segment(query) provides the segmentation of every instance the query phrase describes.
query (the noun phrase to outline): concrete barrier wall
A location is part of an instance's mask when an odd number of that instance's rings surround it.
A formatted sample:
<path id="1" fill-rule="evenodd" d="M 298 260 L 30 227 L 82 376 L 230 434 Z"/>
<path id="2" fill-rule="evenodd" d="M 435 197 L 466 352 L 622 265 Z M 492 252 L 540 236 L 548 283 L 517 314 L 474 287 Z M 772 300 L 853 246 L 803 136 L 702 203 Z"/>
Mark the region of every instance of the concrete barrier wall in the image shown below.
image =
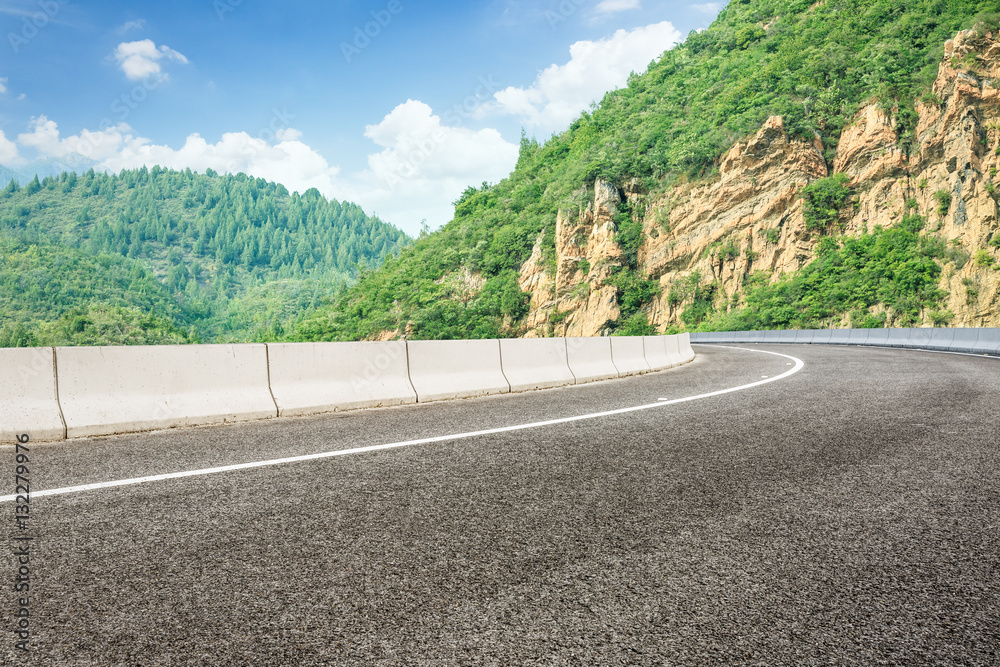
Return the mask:
<path id="1" fill-rule="evenodd" d="M 271 390 L 281 417 L 373 407 L 380 407 L 416 403 L 416 394 L 409 380 L 406 343 L 402 341 L 383 342 L 341 342 L 268 344 L 268 363 Z"/>
<path id="2" fill-rule="evenodd" d="M 642 337 L 610 337 L 613 362 L 620 376 L 640 374 L 649 372 L 650 368 L 645 359 L 643 341 Z"/>
<path id="3" fill-rule="evenodd" d="M 575 384 L 576 380 L 569 367 L 567 355 L 566 338 L 537 338 L 535 339 L 504 339 L 500 341 L 500 349 L 502 370 L 510 386 L 510 390 L 514 392 Z"/>
<path id="4" fill-rule="evenodd" d="M 416 393 L 418 402 L 423 402 L 508 393 L 510 386 L 502 370 L 499 340 L 452 340 L 446 341 L 406 341 L 411 383 Z"/>
<path id="5" fill-rule="evenodd" d="M 674 357 L 680 355 L 672 355 L 668 349 L 668 341 L 676 337 L 670 336 L 646 336 L 642 337 L 644 357 L 649 368 L 654 371 L 668 369 L 677 364 Z M 676 348 L 676 345 L 671 345 L 672 348 Z"/>
<path id="6" fill-rule="evenodd" d="M 999 355 L 1000 353 L 1000 329 L 996 328 L 984 328 L 980 330 L 980 334 L 975 345 L 972 350 L 975 353 Z"/>
<path id="7" fill-rule="evenodd" d="M 566 341 L 569 366 L 578 384 L 606 379 L 617 378 L 619 374 L 612 358 L 610 337 L 596 337 L 590 338 L 582 337 L 580 338 L 567 338 Z"/>
<path id="8" fill-rule="evenodd" d="M 275 417 L 277 410 L 269 389 L 266 346 L 260 345 L 139 346 L 129 347 L 77 347 L 55 348 L 60 401 L 70 438 L 239 421 Z"/>
<path id="9" fill-rule="evenodd" d="M 646 361 L 652 371 L 668 369 L 687 363 L 694 358 L 694 353 L 691 347 L 691 340 L 700 334 L 684 334 L 675 335 L 648 336 L 643 338 Z"/>
<path id="10" fill-rule="evenodd" d="M 687 363 L 691 361 L 695 358 L 695 353 L 691 345 L 691 335 L 688 333 L 683 333 L 678 335 L 679 354 L 680 354 L 681 363 Z"/>
<path id="11" fill-rule="evenodd" d="M 825 330 L 815 330 L 812 337 L 811 344 L 829 344 L 833 337 L 833 331 L 827 329 Z"/>
<path id="12" fill-rule="evenodd" d="M 932 332 L 927 343 L 923 345 L 924 349 L 935 350 L 941 350 L 950 351 L 955 334 L 957 330 L 948 328 L 946 329 L 927 330 Z"/>
<path id="13" fill-rule="evenodd" d="M 933 342 L 933 334 L 936 332 L 932 329 L 920 328 L 911 328 L 907 347 L 930 349 Z"/>
<path id="14" fill-rule="evenodd" d="M 815 330 L 796 330 L 796 333 L 794 341 L 797 344 L 811 344 L 815 336 Z"/>
<path id="15" fill-rule="evenodd" d="M 890 330 L 886 329 L 874 329 L 869 331 L 869 335 L 866 344 L 872 346 L 888 346 L 888 342 L 890 333 Z"/>
<path id="16" fill-rule="evenodd" d="M 686 352 L 682 351 L 682 344 L 686 337 L 690 341 L 690 334 L 682 334 L 678 335 L 663 336 L 666 351 L 672 367 L 684 364 L 692 359 L 686 357 Z M 687 343 L 687 348 L 690 349 L 690 343 Z"/>
<path id="17" fill-rule="evenodd" d="M 54 352 L 52 348 L 19 348 L 15 349 L 0 349 L 0 444 L 7 445 L 15 444 L 17 436 L 27 434 L 32 442 L 56 441 L 65 438 L 65 429 L 58 401 Z"/>
<path id="18" fill-rule="evenodd" d="M 794 342 L 795 332 L 794 330 L 781 331 L 779 330 L 769 330 L 763 332 L 764 334 L 762 342 L 767 343 L 790 343 Z"/>
<path id="19" fill-rule="evenodd" d="M 847 344 L 852 345 L 864 345 L 867 341 L 870 334 L 870 330 L 864 329 L 850 329 Z"/>
<path id="20" fill-rule="evenodd" d="M 845 345 L 850 344 L 850 336 L 852 330 L 846 329 L 834 329 L 836 330 L 831 330 L 831 332 L 828 344 Z"/>
<path id="21" fill-rule="evenodd" d="M 327 412 L 520 391 L 607 379 L 677 366 L 695 358 L 688 334 L 670 336 L 446 341 L 103 347 L 0 349 L 0 437 L 9 442 L 18 434 L 27 433 L 36 442 Z"/>
<path id="22" fill-rule="evenodd" d="M 886 345 L 890 347 L 907 347 L 910 338 L 911 330 L 906 328 L 893 328 L 891 329 L 887 329 L 888 335 Z"/>
<path id="23" fill-rule="evenodd" d="M 948 349 L 949 351 L 967 353 L 974 353 L 980 333 L 980 329 L 966 328 L 959 328 L 954 330 L 954 334 L 951 339 Z"/>

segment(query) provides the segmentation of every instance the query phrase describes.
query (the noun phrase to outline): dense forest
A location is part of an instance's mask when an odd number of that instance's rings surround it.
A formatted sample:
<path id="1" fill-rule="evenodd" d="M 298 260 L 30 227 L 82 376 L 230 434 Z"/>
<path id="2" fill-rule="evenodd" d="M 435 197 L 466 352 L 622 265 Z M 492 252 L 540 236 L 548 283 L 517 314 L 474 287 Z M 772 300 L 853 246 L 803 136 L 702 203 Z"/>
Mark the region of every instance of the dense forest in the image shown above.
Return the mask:
<path id="1" fill-rule="evenodd" d="M 405 246 L 409 239 L 398 229 L 366 214 L 356 205 L 327 200 L 315 190 L 291 194 L 281 185 L 245 176 L 171 171 L 154 167 L 108 174 L 91 171 L 32 180 L 23 186 L 12 180 L 0 193 L 0 307 L 5 315 L 0 328 L 0 346 L 255 341 L 279 338 L 310 310 Z"/>
<path id="2" fill-rule="evenodd" d="M 646 192 L 661 192 L 681 181 L 710 180 L 718 171 L 720 157 L 736 141 L 756 131 L 769 116 L 781 116 L 792 137 L 820 138 L 827 161 L 833 163 L 842 129 L 864 103 L 876 102 L 895 113 L 902 150 L 911 148 L 916 121 L 915 100 L 927 97 L 947 40 L 959 30 L 1000 19 L 1000 0 L 732 0 L 709 29 L 693 34 L 652 63 L 644 74 L 631 76 L 626 87 L 611 92 L 562 132 L 543 142 L 523 135 L 515 171 L 500 183 L 469 187 L 455 203 L 455 218 L 439 231 L 423 238 L 299 324 L 289 338 L 300 340 L 346 340 L 375 337 L 387 331 L 418 338 L 517 336 L 521 332 L 528 301 L 517 285 L 517 273 L 540 237 L 542 256 L 555 269 L 554 223 L 557 212 L 587 205 L 595 178 L 621 184 L 637 180 Z M 634 259 L 643 240 L 634 215 L 625 210 L 616 227 L 625 258 L 613 277 L 622 314 L 619 333 L 643 333 L 651 330 L 640 310 L 658 287 L 638 271 Z M 873 253 L 832 240 L 809 274 L 777 287 L 761 286 L 755 303 L 775 301 L 778 290 L 788 306 L 822 274 L 828 285 L 845 258 L 862 256 L 882 267 L 897 255 Z M 702 287 L 695 285 L 687 297 L 701 316 L 691 319 L 691 326 L 720 321 Z M 900 283 L 910 291 L 893 299 L 925 303 L 936 295 L 926 285 L 932 271 L 920 280 Z M 881 248 L 887 243 L 924 243 L 912 224 L 898 237 L 871 236 L 862 242 Z M 805 321 L 785 314 L 741 323 L 779 325 Z M 458 275 L 484 278 L 483 288 L 472 295 Z M 828 304 L 849 313 L 859 302 L 847 300 Z"/>

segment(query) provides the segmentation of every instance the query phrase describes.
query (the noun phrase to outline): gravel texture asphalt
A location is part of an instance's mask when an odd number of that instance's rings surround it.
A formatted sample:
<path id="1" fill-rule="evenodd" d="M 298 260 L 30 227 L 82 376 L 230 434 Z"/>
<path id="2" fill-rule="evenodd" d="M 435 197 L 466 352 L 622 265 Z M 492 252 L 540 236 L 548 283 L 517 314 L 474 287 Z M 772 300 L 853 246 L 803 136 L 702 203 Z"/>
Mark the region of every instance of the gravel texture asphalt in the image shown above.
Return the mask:
<path id="1" fill-rule="evenodd" d="M 701 345 L 692 365 L 635 378 L 506 396 L 246 424 L 31 445 L 31 485 L 35 490 L 385 443 L 615 409 L 720 390 L 784 373 L 790 360 L 759 352 L 765 349 L 801 358 L 806 367 L 792 377 L 744 391 L 599 419 L 386 451 L 35 499 L 31 505 L 30 654 L 15 650 L 14 548 L 0 555 L 1 663 L 13 665 L 380 665 L 547 664 L 614 665 L 1000 664 L 1000 359 L 881 349 L 778 345 L 729 348 Z M 9 490 L 14 493 L 14 450 L 7 442 L 0 450 Z M 13 503 L 0 504 L 13 539 Z"/>

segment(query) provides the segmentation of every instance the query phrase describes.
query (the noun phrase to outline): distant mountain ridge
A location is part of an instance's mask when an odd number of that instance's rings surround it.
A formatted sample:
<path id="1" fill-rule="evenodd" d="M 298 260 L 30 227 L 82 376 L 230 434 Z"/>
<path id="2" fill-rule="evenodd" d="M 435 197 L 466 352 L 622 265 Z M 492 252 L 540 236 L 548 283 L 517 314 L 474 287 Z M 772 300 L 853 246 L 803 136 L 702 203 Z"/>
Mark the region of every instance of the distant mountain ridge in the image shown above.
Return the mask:
<path id="1" fill-rule="evenodd" d="M 30 181 L 36 176 L 41 179 L 48 177 L 57 177 L 64 172 L 74 172 L 82 174 L 91 169 L 102 171 L 98 162 L 75 153 L 57 158 L 44 158 L 35 160 L 21 166 L 5 165 L 0 165 L 0 187 L 6 186 L 12 179 L 23 185 Z"/>
<path id="2" fill-rule="evenodd" d="M 66 172 L 0 188 L 0 312 L 0 346 L 50 344 L 124 344 L 166 342 L 234 342 L 275 339 L 333 292 L 353 282 L 361 271 L 371 271 L 410 242 L 406 235 L 393 226 L 367 214 L 355 204 L 326 199 L 316 190 L 291 194 L 282 185 L 246 176 L 142 168 L 114 174 Z"/>

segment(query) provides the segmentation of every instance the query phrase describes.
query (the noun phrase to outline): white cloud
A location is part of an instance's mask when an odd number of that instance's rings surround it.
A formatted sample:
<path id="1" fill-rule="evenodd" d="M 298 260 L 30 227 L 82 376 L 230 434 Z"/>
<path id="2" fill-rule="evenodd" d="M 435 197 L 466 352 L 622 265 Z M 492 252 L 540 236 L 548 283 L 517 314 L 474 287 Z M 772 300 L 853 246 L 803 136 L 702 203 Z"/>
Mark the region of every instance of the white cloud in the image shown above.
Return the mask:
<path id="1" fill-rule="evenodd" d="M 562 130 L 594 101 L 599 101 L 606 92 L 624 85 L 630 72 L 644 72 L 649 63 L 681 40 L 683 35 L 669 22 L 665 21 L 629 31 L 619 30 L 609 38 L 597 41 L 578 41 L 570 47 L 570 60 L 564 65 L 553 64 L 540 73 L 533 84 L 528 88 L 509 87 L 496 93 L 487 110 L 520 117 L 527 125 L 545 131 Z"/>
<path id="2" fill-rule="evenodd" d="M 42 157 L 63 157 L 75 154 L 97 161 L 102 161 L 110 158 L 118 153 L 122 147 L 135 140 L 131 128 L 125 123 L 110 127 L 104 130 L 92 131 L 84 129 L 80 134 L 61 139 L 57 124 L 43 115 L 32 119 L 29 132 L 18 135 L 17 141 L 20 145 L 32 148 Z"/>
<path id="3" fill-rule="evenodd" d="M 327 196 L 335 196 L 338 168 L 330 165 L 322 155 L 297 139 L 302 135 L 293 129 L 279 132 L 278 142 L 274 144 L 244 132 L 225 133 L 217 143 L 210 143 L 197 133 L 189 135 L 180 149 L 174 149 L 165 145 L 157 145 L 144 138 L 134 137 L 122 145 L 116 154 L 104 160 L 102 164 L 113 171 L 129 168 L 158 165 L 174 169 L 190 168 L 202 172 L 209 168 L 222 173 L 236 173 L 241 172 L 283 184 L 291 190 L 304 191 L 314 186 Z"/>
<path id="4" fill-rule="evenodd" d="M 18 135 L 18 143 L 34 148 L 44 155 L 60 155 L 59 136 L 59 131 L 55 122 L 43 115 L 31 118 L 32 131 Z"/>
<path id="5" fill-rule="evenodd" d="M 0 129 L 0 164 L 10 166 L 18 164 L 24 161 L 20 158 L 17 145 L 13 142 L 7 139 L 3 131 Z"/>
<path id="6" fill-rule="evenodd" d="M 145 26 L 146 22 L 144 19 L 136 19 L 138 20 L 130 21 L 126 22 L 119 30 L 120 33 L 124 33 L 133 30 L 143 30 Z"/>
<path id="7" fill-rule="evenodd" d="M 165 45 L 157 47 L 153 41 L 148 39 L 131 42 L 123 42 L 119 44 L 114 53 L 114 57 L 128 79 L 133 80 L 140 80 L 150 76 L 161 78 L 166 78 L 166 74 L 162 73 L 161 61 L 175 61 L 184 64 L 188 64 L 188 59 L 182 54 Z"/>
<path id="8" fill-rule="evenodd" d="M 420 101 L 408 100 L 394 109 L 379 124 L 366 126 L 365 135 L 383 148 L 382 152 L 368 156 L 371 171 L 390 184 L 397 178 L 424 177 L 428 178 L 461 177 L 471 173 L 494 173 L 499 162 L 517 161 L 518 147 L 505 141 L 495 129 L 472 130 L 467 128 L 445 126 L 428 105 Z"/>
<path id="9" fill-rule="evenodd" d="M 697 11 L 708 14 L 718 14 L 722 8 L 722 4 L 717 2 L 708 2 L 710 3 L 691 4 L 691 8 Z"/>
<path id="10" fill-rule="evenodd" d="M 413 233 L 418 230 L 420 221 L 425 218 L 433 228 L 448 221 L 453 215 L 452 202 L 471 184 L 477 184 L 485 180 L 494 182 L 506 177 L 516 163 L 519 147 L 504 140 L 498 131 L 491 128 L 476 130 L 445 125 L 427 104 L 413 99 L 395 107 L 378 125 L 367 125 L 365 135 L 383 149 L 379 152 L 368 156 L 368 170 L 351 178 L 352 196 L 359 204 Z"/>
<path id="11" fill-rule="evenodd" d="M 320 153 L 302 141 L 302 132 L 288 126 L 275 130 L 271 141 L 242 132 L 226 133 L 213 144 L 197 133 L 189 135 L 179 149 L 157 144 L 139 135 L 126 122 L 101 130 L 83 130 L 79 134 L 63 137 L 56 122 L 43 115 L 32 119 L 26 132 L 17 136 L 17 145 L 0 135 L 0 162 L 18 157 L 18 148 L 28 149 L 39 157 L 71 159 L 79 155 L 93 160 L 109 171 L 158 165 L 174 169 L 190 169 L 201 172 L 210 168 L 221 173 L 243 173 L 284 184 L 289 190 L 301 192 L 314 187 L 327 197 L 351 201 L 416 235 L 424 218 L 434 227 L 444 223 L 454 215 L 452 203 L 468 185 L 503 179 L 516 163 L 519 147 L 504 140 L 495 129 L 474 129 L 446 126 L 426 103 L 410 100 L 396 107 L 377 124 L 366 127 L 365 135 L 378 146 L 378 151 L 368 156 L 368 167 L 361 172 L 344 175 Z"/>
<path id="12" fill-rule="evenodd" d="M 5 94 L 7 91 L 7 84 L 6 86 L 8 79 L 5 77 L 0 77 L 0 94 Z"/>
<path id="13" fill-rule="evenodd" d="M 641 9 L 641 4 L 640 0 L 603 0 L 595 7 L 595 13 L 602 15 L 608 15 L 624 11 L 636 9 Z"/>
<path id="14" fill-rule="evenodd" d="M 316 187 L 328 193 L 338 169 L 330 166 L 320 154 L 298 140 L 302 134 L 291 128 L 276 131 L 278 142 L 274 144 L 243 132 L 227 133 L 216 143 L 207 143 L 198 133 L 188 136 L 183 146 L 176 150 L 164 145 L 153 144 L 149 139 L 138 136 L 128 124 L 122 123 L 104 130 L 85 130 L 63 139 L 56 123 L 44 116 L 32 119 L 30 131 L 18 136 L 17 141 L 20 145 L 34 149 L 40 157 L 60 157 L 80 155 L 99 162 L 104 167 L 113 171 L 145 165 L 150 167 L 157 165 L 177 169 L 189 168 L 200 171 L 210 168 L 220 172 L 243 172 L 281 183 L 292 189 L 304 190 Z"/>

